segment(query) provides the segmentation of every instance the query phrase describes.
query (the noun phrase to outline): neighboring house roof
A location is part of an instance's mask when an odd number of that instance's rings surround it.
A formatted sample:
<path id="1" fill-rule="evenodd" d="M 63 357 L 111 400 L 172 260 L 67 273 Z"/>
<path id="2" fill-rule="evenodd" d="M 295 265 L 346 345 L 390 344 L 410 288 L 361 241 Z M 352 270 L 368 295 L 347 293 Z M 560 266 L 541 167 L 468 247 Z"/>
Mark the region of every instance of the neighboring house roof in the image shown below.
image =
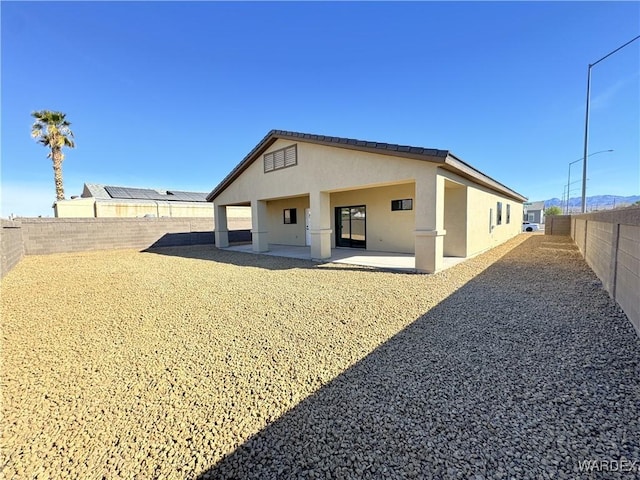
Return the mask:
<path id="1" fill-rule="evenodd" d="M 85 182 L 83 192 L 81 196 L 82 198 L 92 197 L 98 199 L 109 199 L 111 198 L 104 188 L 104 185 L 88 183 Z"/>
<path id="2" fill-rule="evenodd" d="M 545 202 L 543 201 L 540 201 L 536 202 L 530 202 L 526 205 L 524 206 L 526 207 L 528 211 L 539 210 L 545 210 Z"/>
<path id="3" fill-rule="evenodd" d="M 140 188 L 115 186 L 85 183 L 82 198 L 91 197 L 104 200 L 143 200 L 166 201 L 199 202 L 206 202 L 206 193 L 202 192 L 190 192 L 171 190 L 160 190 Z"/>
<path id="4" fill-rule="evenodd" d="M 464 177 L 522 202 L 527 201 L 525 197 L 481 172 L 452 154 L 446 150 L 442 150 L 369 141 L 280 130 L 271 130 L 247 155 L 206 197 L 207 201 L 212 201 L 223 191 L 266 150 L 278 139 L 284 139 L 363 151 L 371 153 L 384 154 L 430 162 L 440 164 L 442 168 L 452 171 Z"/>

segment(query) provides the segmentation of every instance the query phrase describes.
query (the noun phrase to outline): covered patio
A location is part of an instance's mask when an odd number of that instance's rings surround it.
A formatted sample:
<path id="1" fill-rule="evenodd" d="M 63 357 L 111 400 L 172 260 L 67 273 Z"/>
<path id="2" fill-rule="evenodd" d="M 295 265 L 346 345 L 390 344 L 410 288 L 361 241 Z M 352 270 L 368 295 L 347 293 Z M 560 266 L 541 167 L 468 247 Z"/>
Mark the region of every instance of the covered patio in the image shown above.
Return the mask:
<path id="1" fill-rule="evenodd" d="M 415 255 L 411 254 L 384 252 L 360 249 L 342 248 L 332 248 L 331 257 L 318 263 L 337 263 L 369 267 L 381 269 L 415 273 Z M 307 260 L 312 260 L 310 246 L 297 246 L 270 244 L 268 251 L 258 253 L 253 250 L 252 244 L 235 245 L 223 248 L 225 250 L 255 254 L 302 259 Z M 444 257 L 442 271 L 468 259 L 462 257 Z"/>

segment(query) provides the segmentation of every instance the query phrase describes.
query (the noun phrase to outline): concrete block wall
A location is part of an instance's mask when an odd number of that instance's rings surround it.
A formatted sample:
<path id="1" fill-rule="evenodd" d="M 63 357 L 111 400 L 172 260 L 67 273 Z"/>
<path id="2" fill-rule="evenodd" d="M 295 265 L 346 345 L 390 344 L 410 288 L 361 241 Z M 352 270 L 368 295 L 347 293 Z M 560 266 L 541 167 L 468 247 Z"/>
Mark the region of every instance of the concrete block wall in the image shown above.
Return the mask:
<path id="1" fill-rule="evenodd" d="M 196 218 L 23 218 L 12 221 L 2 219 L 0 244 L 2 249 L 2 277 L 16 265 L 24 255 L 33 255 L 127 248 L 145 249 L 151 247 L 214 244 L 214 222 L 212 217 Z M 251 218 L 230 218 L 228 221 L 230 242 L 251 242 Z"/>
<path id="2" fill-rule="evenodd" d="M 577 218 L 572 218 L 571 232 L 571 236 L 581 252 L 585 252 L 586 242 L 586 228 L 587 222 L 585 219 Z"/>
<path id="3" fill-rule="evenodd" d="M 545 235 L 570 235 L 571 227 L 571 215 L 554 215 L 552 216 L 545 216 Z"/>
<path id="4" fill-rule="evenodd" d="M 618 255 L 615 290 L 614 295 L 619 304 L 634 324 L 636 330 L 640 335 L 640 226 L 620 225 L 619 230 L 617 251 Z"/>
<path id="5" fill-rule="evenodd" d="M 615 283 L 615 279 L 612 275 L 612 262 L 616 262 L 615 253 L 615 245 L 617 241 L 613 234 L 614 229 L 617 229 L 617 224 L 601 222 L 591 221 L 587 223 L 587 248 L 582 253 L 587 263 L 602 281 L 606 290 L 611 293 Z"/>
<path id="6" fill-rule="evenodd" d="M 126 248 L 145 248 L 152 246 L 186 245 L 198 243 L 213 243 L 213 218 L 42 218 L 26 218 L 21 220 L 25 255 L 44 254 Z"/>
<path id="7" fill-rule="evenodd" d="M 12 220 L 1 219 L 0 232 L 0 247 L 1 253 L 0 278 L 4 277 L 24 256 L 24 248 L 22 238 L 22 233 L 21 222 L 18 220 Z"/>
<path id="8" fill-rule="evenodd" d="M 572 216 L 571 223 L 571 235 L 586 261 L 603 283 L 605 288 L 621 307 L 640 335 L 640 207 L 636 206 L 622 209 Z"/>

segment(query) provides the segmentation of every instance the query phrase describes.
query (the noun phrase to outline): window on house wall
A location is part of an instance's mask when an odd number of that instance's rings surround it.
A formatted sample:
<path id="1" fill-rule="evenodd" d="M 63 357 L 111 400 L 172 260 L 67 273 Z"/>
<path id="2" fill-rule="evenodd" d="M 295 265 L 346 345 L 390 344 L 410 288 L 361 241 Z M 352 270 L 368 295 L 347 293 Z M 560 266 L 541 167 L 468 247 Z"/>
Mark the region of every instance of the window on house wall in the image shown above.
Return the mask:
<path id="1" fill-rule="evenodd" d="M 494 209 L 490 208 L 489 213 L 489 233 L 491 233 L 494 227 L 493 222 L 493 210 Z"/>
<path id="2" fill-rule="evenodd" d="M 284 215 L 283 213 L 284 220 L 284 224 L 297 224 L 297 211 L 294 207 L 293 209 L 284 209 Z"/>
<path id="3" fill-rule="evenodd" d="M 497 202 L 496 213 L 496 223 L 497 225 L 501 225 L 502 223 L 502 202 Z"/>
<path id="4" fill-rule="evenodd" d="M 510 224 L 510 204 L 507 204 L 506 207 L 506 223 L 509 224 Z"/>
<path id="5" fill-rule="evenodd" d="M 297 165 L 297 145 L 293 145 L 288 147 L 268 153 L 263 156 L 264 164 L 264 173 L 292 166 Z"/>
<path id="6" fill-rule="evenodd" d="M 531 222 L 535 222 L 535 214 L 533 213 L 528 213 L 527 216 L 527 221 Z"/>
<path id="7" fill-rule="evenodd" d="M 404 199 L 400 200 L 392 200 L 391 203 L 391 210 L 393 211 L 408 210 L 412 210 L 413 208 L 413 200 L 411 199 Z"/>

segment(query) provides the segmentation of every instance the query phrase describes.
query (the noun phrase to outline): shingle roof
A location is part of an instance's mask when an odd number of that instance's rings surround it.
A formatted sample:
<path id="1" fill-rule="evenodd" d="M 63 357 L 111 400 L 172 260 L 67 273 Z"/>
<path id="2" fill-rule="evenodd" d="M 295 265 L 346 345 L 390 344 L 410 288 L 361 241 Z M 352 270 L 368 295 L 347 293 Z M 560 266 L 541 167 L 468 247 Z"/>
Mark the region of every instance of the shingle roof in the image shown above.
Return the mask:
<path id="1" fill-rule="evenodd" d="M 85 189 L 83 196 L 99 199 L 124 199 L 143 200 L 166 201 L 199 202 L 207 202 L 206 198 L 207 194 L 203 192 L 190 192 L 171 190 L 161 190 L 142 188 L 114 186 L 95 184 L 85 184 Z"/>
<path id="2" fill-rule="evenodd" d="M 225 189 L 266 150 L 278 139 L 285 139 L 325 145 L 341 148 L 346 148 L 374 153 L 404 157 L 441 164 L 445 168 L 506 194 L 520 201 L 525 201 L 526 198 L 486 175 L 456 157 L 447 150 L 443 150 L 412 146 L 369 141 L 340 137 L 328 136 L 280 130 L 271 130 L 244 158 L 207 196 L 207 201 L 212 201 Z"/>

